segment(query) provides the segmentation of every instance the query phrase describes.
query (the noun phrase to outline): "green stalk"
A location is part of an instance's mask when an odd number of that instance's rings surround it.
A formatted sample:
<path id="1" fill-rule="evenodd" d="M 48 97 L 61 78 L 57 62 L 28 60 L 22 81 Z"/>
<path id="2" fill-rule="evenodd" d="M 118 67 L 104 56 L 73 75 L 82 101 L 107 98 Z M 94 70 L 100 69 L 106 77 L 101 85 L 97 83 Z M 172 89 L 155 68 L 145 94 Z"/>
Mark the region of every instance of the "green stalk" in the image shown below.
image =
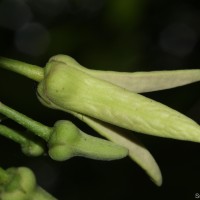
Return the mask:
<path id="1" fill-rule="evenodd" d="M 22 152 L 26 155 L 29 156 L 39 156 L 43 154 L 45 149 L 44 145 L 41 140 L 38 139 L 40 138 L 36 138 L 32 135 L 25 135 L 17 131 L 7 127 L 8 126 L 0 125 L 0 135 L 1 135 L 19 144 L 20 144 Z"/>
<path id="2" fill-rule="evenodd" d="M 40 66 L 33 65 L 23 62 L 11 59 L 6 58 L 4 57 L 0 57 L 0 67 L 4 68 L 11 71 L 15 72 L 33 80 L 39 82 L 43 79 L 44 75 L 44 71 L 43 68 L 39 67 Z"/>
<path id="3" fill-rule="evenodd" d="M 4 115 L 13 120 L 24 127 L 25 127 L 29 130 L 45 140 L 46 141 L 48 141 L 50 134 L 52 130 L 51 128 L 40 123 L 18 112 L 14 110 L 0 102 L 0 113 Z"/>
<path id="4" fill-rule="evenodd" d="M 1 135 L 12 140 L 13 141 L 22 145 L 23 144 L 26 142 L 26 138 L 22 135 L 16 131 L 13 130 L 3 125 L 0 125 L 0 135 Z"/>

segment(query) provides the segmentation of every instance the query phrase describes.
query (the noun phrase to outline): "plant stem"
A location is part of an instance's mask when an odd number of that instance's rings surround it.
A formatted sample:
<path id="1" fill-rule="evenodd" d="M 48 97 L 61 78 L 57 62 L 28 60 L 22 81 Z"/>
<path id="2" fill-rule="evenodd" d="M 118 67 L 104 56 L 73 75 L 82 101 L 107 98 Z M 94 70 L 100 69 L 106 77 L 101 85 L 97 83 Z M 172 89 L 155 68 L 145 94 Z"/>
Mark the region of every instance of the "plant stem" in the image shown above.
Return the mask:
<path id="1" fill-rule="evenodd" d="M 39 67 L 40 66 L 33 65 L 23 62 L 11 59 L 6 58 L 4 57 L 0 57 L 0 67 L 2 67 L 9 70 L 20 74 L 26 76 L 26 77 L 36 81 L 39 82 L 43 79 L 44 75 L 44 71 L 43 68 Z"/>
<path id="2" fill-rule="evenodd" d="M 42 138 L 46 141 L 48 141 L 49 138 L 51 133 L 51 128 L 40 123 L 14 110 L 0 102 L 0 113 L 1 113 L 26 128 L 37 135 Z"/>
<path id="3" fill-rule="evenodd" d="M 13 130 L 14 129 L 11 129 L 3 125 L 0 125 L 0 135 L 6 136 L 5 137 L 10 139 L 14 141 L 15 142 L 20 143 L 18 144 L 23 144 L 25 143 L 27 139 L 22 135 L 18 132 Z"/>

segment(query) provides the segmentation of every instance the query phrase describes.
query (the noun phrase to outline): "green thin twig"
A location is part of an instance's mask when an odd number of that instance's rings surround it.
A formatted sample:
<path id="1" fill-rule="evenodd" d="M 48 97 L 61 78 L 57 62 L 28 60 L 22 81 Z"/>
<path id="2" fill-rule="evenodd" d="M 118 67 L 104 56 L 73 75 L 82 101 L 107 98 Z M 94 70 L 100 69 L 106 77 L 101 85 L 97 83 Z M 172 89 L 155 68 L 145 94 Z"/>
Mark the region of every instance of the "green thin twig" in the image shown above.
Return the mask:
<path id="1" fill-rule="evenodd" d="M 45 140 L 46 141 L 48 141 L 50 134 L 52 129 L 51 128 L 40 123 L 18 112 L 14 110 L 0 102 L 0 113 L 4 115 L 18 123 L 24 127 L 25 127 L 29 130 Z"/>
<path id="2" fill-rule="evenodd" d="M 24 144 L 26 142 L 26 138 L 18 132 L 13 130 L 14 129 L 11 129 L 7 127 L 4 125 L 0 125 L 0 135 L 1 135 L 9 139 L 10 139 L 15 142 L 20 144 Z"/>
<path id="3" fill-rule="evenodd" d="M 0 67 L 4 68 L 11 71 L 18 73 L 38 82 L 39 82 L 43 79 L 44 75 L 44 71 L 43 68 L 39 67 L 40 66 L 33 65 L 23 62 L 11 59 L 6 58 L 4 57 L 0 57 Z"/>
<path id="4" fill-rule="evenodd" d="M 41 142 L 43 141 L 38 138 L 37 138 L 30 134 L 26 135 L 22 133 L 12 129 L 4 125 L 0 125 L 0 135 L 1 135 L 19 144 L 20 144 L 22 152 L 26 155 L 31 156 L 39 156 L 43 154 L 45 150 L 44 144 Z"/>

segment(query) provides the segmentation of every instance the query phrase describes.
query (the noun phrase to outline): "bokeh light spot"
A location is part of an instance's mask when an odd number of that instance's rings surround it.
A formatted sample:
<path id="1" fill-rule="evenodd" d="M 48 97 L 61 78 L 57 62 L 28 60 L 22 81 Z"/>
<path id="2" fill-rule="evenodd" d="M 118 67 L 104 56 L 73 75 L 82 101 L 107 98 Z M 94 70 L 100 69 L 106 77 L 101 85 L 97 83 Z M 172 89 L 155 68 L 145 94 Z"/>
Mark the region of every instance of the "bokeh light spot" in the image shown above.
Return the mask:
<path id="1" fill-rule="evenodd" d="M 29 23 L 25 25 L 20 29 L 16 32 L 15 39 L 15 44 L 18 50 L 26 54 L 33 56 L 39 56 L 45 53 L 49 45 L 50 41 L 50 36 L 48 30 L 42 25 L 38 23 Z"/>
<path id="2" fill-rule="evenodd" d="M 186 56 L 190 54 L 195 46 L 196 43 L 198 38 L 197 39 L 197 34 L 194 29 L 190 28 L 187 24 L 181 23 L 175 23 L 171 24 L 162 31 L 160 37 L 160 46 L 165 52 L 178 56 Z"/>
<path id="3" fill-rule="evenodd" d="M 0 26 L 13 30 L 16 30 L 23 26 L 26 23 L 31 20 L 32 16 L 31 10 L 30 10 L 29 6 L 22 1 L 14 0 L 4 0 L 0 1 Z"/>

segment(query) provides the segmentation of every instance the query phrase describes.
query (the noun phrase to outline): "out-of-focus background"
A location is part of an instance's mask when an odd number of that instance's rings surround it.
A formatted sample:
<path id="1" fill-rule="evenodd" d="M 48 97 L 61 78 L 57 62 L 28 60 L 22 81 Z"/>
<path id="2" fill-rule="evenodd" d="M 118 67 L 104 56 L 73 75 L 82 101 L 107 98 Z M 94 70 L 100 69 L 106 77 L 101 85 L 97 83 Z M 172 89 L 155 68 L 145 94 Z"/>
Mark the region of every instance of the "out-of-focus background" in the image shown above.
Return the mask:
<path id="1" fill-rule="evenodd" d="M 0 0 L 0 56 L 3 56 L 43 66 L 51 56 L 58 54 L 66 54 L 71 56 L 86 67 L 102 70 L 131 71 L 144 71 L 200 68 L 200 2 L 193 0 L 188 1 L 168 0 L 152 0 L 148 1 L 142 0 L 82 0 Z M 103 199 L 117 200 L 126 199 L 192 199 L 199 198 L 200 190 L 200 144 L 160 138 L 145 135 L 137 134 L 152 153 L 160 166 L 164 179 L 162 188 L 155 186 L 138 166 L 128 158 L 117 161 L 109 162 L 96 161 L 82 158 L 74 158 L 65 162 L 56 162 L 47 157 L 30 158 L 23 155 L 18 145 L 2 137 L 0 139 L 0 160 L 1 166 L 5 167 L 25 165 L 30 167 L 36 173 L 39 184 L 61 200 L 67 199 L 71 200 L 92 199 L 98 200 Z M 66 119 L 71 120 L 83 130 L 98 137 L 98 135 L 81 122 L 64 113 L 43 107 L 37 99 L 36 94 L 37 84 L 19 75 L 0 69 L 0 91 L 1 101 L 19 111 L 43 123 L 52 126 L 57 119 Z M 196 83 L 184 87 L 158 92 L 146 93 L 145 95 L 166 104 L 171 107 L 176 109 L 200 123 L 200 84 Z M 8 120 L 8 124 L 14 128 L 20 129 L 21 127 Z"/>

